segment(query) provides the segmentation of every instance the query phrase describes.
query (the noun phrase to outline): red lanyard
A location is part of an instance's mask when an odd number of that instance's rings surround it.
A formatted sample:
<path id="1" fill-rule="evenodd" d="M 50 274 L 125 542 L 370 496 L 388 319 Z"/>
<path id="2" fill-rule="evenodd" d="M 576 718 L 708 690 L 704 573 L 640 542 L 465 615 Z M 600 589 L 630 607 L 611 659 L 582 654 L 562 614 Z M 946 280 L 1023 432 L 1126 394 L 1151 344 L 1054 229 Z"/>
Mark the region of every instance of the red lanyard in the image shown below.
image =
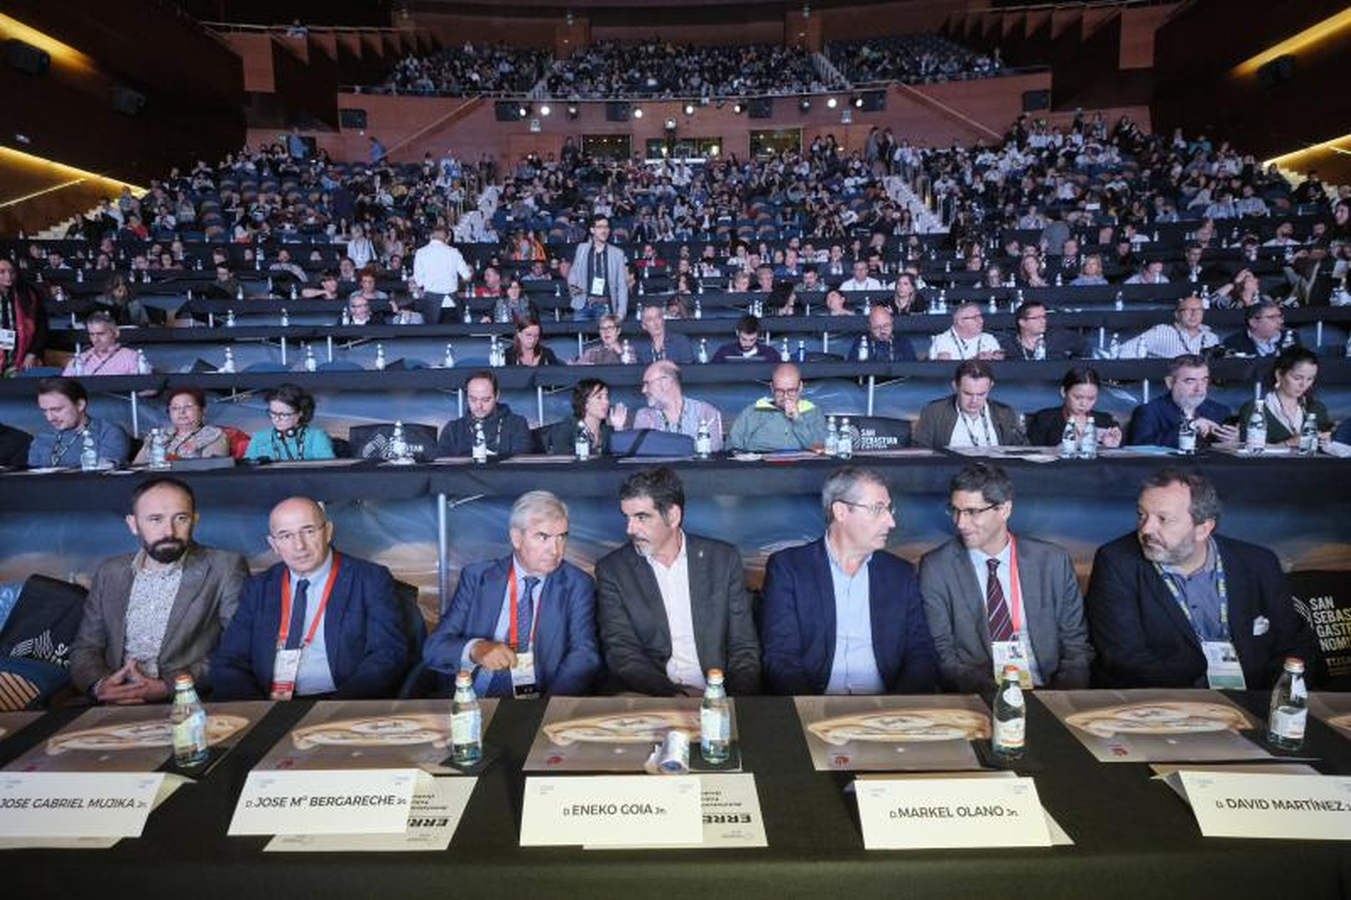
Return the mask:
<path id="1" fill-rule="evenodd" d="M 304 637 L 301 649 L 307 648 L 312 641 L 323 615 L 338 573 L 341 556 L 333 550 L 330 570 L 324 586 L 319 606 Z M 290 572 L 284 573 L 282 585 L 282 596 L 281 619 L 276 645 L 279 649 L 284 647 L 289 633 L 291 610 Z"/>
<path id="2" fill-rule="evenodd" d="M 509 645 L 514 651 L 517 647 L 518 618 L 517 613 L 517 584 L 514 564 L 510 569 L 509 582 L 509 632 L 508 639 Z M 532 597 L 527 599 L 531 602 L 533 615 L 530 630 L 528 647 L 533 645 L 535 632 L 538 620 L 538 605 Z"/>
<path id="3" fill-rule="evenodd" d="M 1021 595 L 1016 546 L 1016 541 L 1010 533 L 1010 560 L 1009 567 L 1010 589 L 1009 607 L 1011 624 L 1015 633 L 1019 633 L 1019 617 L 1021 602 Z"/>

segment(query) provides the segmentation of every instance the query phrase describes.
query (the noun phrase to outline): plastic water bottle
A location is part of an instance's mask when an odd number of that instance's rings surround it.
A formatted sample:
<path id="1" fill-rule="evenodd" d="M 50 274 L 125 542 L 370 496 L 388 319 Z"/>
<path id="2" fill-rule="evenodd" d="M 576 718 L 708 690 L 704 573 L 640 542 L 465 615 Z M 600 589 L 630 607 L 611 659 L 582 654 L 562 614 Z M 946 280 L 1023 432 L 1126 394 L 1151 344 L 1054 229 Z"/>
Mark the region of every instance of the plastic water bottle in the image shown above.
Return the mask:
<path id="1" fill-rule="evenodd" d="M 1123 294 L 1121 291 L 1117 291 L 1115 296 L 1114 305 L 1115 311 L 1124 311 L 1124 303 Z"/>
<path id="2" fill-rule="evenodd" d="M 486 463 L 487 459 L 487 449 L 486 439 L 481 421 L 475 421 L 474 426 L 474 433 L 472 449 L 472 458 L 475 463 Z"/>
<path id="3" fill-rule="evenodd" d="M 941 314 L 946 314 L 948 310 L 947 306 L 946 289 L 940 289 L 937 304 L 935 308 L 935 312 Z"/>
<path id="4" fill-rule="evenodd" d="M 317 371 L 317 360 L 314 353 L 312 345 L 307 343 L 305 348 L 304 367 L 304 371 L 312 373 Z"/>
<path id="5" fill-rule="evenodd" d="M 1290 347 L 1295 345 L 1296 341 L 1294 330 L 1287 328 L 1283 334 L 1281 344 L 1280 343 L 1281 349 L 1287 349 Z"/>
<path id="6" fill-rule="evenodd" d="M 455 364 L 455 359 L 452 344 L 448 342 L 446 345 L 443 360 L 443 368 L 453 368 Z"/>
<path id="7" fill-rule="evenodd" d="M 148 438 L 149 444 L 148 456 L 149 468 L 157 470 L 169 469 L 165 437 L 163 430 L 159 428 L 153 428 Z"/>
<path id="8" fill-rule="evenodd" d="M 289 327 L 290 323 L 288 310 L 285 308 L 280 309 L 280 323 L 281 327 Z"/>
<path id="9" fill-rule="evenodd" d="M 244 300 L 244 293 L 242 285 L 238 285 L 236 290 L 235 297 L 236 300 L 240 301 Z"/>
<path id="10" fill-rule="evenodd" d="M 696 298 L 693 311 L 693 318 L 697 320 L 702 319 L 703 314 L 701 301 L 697 298 Z M 702 293 L 702 283 L 700 283 L 700 293 Z"/>
<path id="11" fill-rule="evenodd" d="M 386 360 L 384 348 L 382 343 L 377 343 L 376 348 L 375 365 L 376 371 L 383 371 L 386 367 Z"/>
<path id="12" fill-rule="evenodd" d="M 827 416 L 827 433 L 825 441 L 825 454 L 828 458 L 832 458 L 838 455 L 839 434 L 835 417 L 833 416 Z"/>
<path id="13" fill-rule="evenodd" d="M 1044 336 L 1038 336 L 1037 342 L 1033 354 L 1033 360 L 1046 360 L 1046 348 Z"/>
<path id="14" fill-rule="evenodd" d="M 1192 455 L 1196 454 L 1197 434 L 1192 416 L 1189 412 L 1184 417 L 1179 427 L 1178 440 L 1178 452 L 1182 455 Z"/>
<path id="15" fill-rule="evenodd" d="M 462 322 L 465 324 L 472 324 L 472 314 L 467 300 L 465 300 L 462 306 Z"/>
<path id="16" fill-rule="evenodd" d="M 698 363 L 703 364 L 707 364 L 710 358 L 708 353 L 707 342 L 705 338 L 700 338 L 697 356 Z"/>
<path id="17" fill-rule="evenodd" d="M 73 375 L 77 377 L 84 375 L 84 365 L 81 353 L 81 348 L 77 341 L 75 348 Z"/>
<path id="18" fill-rule="evenodd" d="M 85 472 L 97 471 L 99 461 L 97 451 L 91 431 L 86 427 L 82 433 L 82 447 L 80 457 L 81 470 Z"/>
<path id="19" fill-rule="evenodd" d="M 1287 657 L 1284 663 L 1284 670 L 1273 691 L 1270 702 L 1267 741 L 1274 748 L 1287 751 L 1299 750 L 1303 745 L 1307 716 L 1307 695 L 1304 680 L 1304 660 L 1294 657 Z"/>
<path id="20" fill-rule="evenodd" d="M 1060 448 L 1060 457 L 1063 459 L 1072 459 L 1078 457 L 1078 437 L 1076 428 L 1073 421 L 1067 421 L 1063 430 Z"/>
<path id="21" fill-rule="evenodd" d="M 992 295 L 989 299 L 987 306 L 987 314 L 994 315 L 998 313 L 997 298 Z"/>
<path id="22" fill-rule="evenodd" d="M 1266 449 L 1267 431 L 1264 405 L 1261 399 L 1261 386 L 1259 381 L 1255 387 L 1255 392 L 1253 408 L 1247 422 L 1247 429 L 1245 443 L 1245 450 L 1248 454 L 1255 455 L 1260 454 Z"/>
<path id="23" fill-rule="evenodd" d="M 191 768 L 203 764 L 208 759 L 207 720 L 206 712 L 198 697 L 192 677 L 187 673 L 178 673 L 174 680 L 174 696 L 170 712 L 170 720 L 172 727 L 172 743 L 175 764 L 180 768 Z"/>
<path id="24" fill-rule="evenodd" d="M 1351 358 L 1351 336 L 1348 336 L 1345 346 L 1344 354 L 1347 358 Z"/>
<path id="25" fill-rule="evenodd" d="M 1118 332 L 1113 332 L 1112 338 L 1108 350 L 1109 357 L 1113 359 L 1118 359 L 1121 355 L 1121 344 Z"/>
<path id="26" fill-rule="evenodd" d="M 584 462 L 590 459 L 591 453 L 591 436 L 584 422 L 578 420 L 574 441 L 574 451 L 575 459 L 579 462 Z"/>
<path id="27" fill-rule="evenodd" d="M 700 713 L 700 753 L 705 761 L 714 765 L 726 762 L 730 756 L 731 711 L 724 686 L 724 677 L 721 669 L 713 668 L 708 671 L 705 690 Z"/>
<path id="28" fill-rule="evenodd" d="M 788 339 L 784 337 L 781 342 L 780 354 L 780 362 L 789 362 L 791 358 Z"/>
<path id="29" fill-rule="evenodd" d="M 707 420 L 700 420 L 697 431 L 695 443 L 695 454 L 698 459 L 705 460 L 710 459 L 712 451 L 710 425 Z"/>
<path id="30" fill-rule="evenodd" d="M 1304 416 L 1298 442 L 1298 455 L 1303 456 L 1310 456 L 1316 453 L 1318 446 L 1318 434 L 1316 416 L 1311 412 L 1306 412 Z"/>
<path id="31" fill-rule="evenodd" d="M 858 351 L 858 361 L 863 362 L 868 361 L 870 353 L 869 342 L 867 335 L 861 335 Z"/>
<path id="32" fill-rule="evenodd" d="M 401 420 L 396 420 L 393 428 L 389 445 L 390 457 L 394 463 L 407 464 L 413 462 Z"/>
<path id="33" fill-rule="evenodd" d="M 1019 669 L 1009 664 L 1004 670 L 1001 685 L 995 699 L 992 726 L 992 751 L 998 757 L 1004 759 L 1015 759 L 1023 755 L 1026 745 L 1026 704 L 1020 684 Z"/>
<path id="34" fill-rule="evenodd" d="M 796 360 L 800 363 L 805 363 L 807 359 L 805 340 L 799 339 L 797 343 Z"/>
<path id="35" fill-rule="evenodd" d="M 482 717 L 480 705 L 474 690 L 472 676 L 468 670 L 462 670 L 457 674 L 452 705 L 451 723 L 452 739 L 452 762 L 466 767 L 475 763 L 482 757 Z"/>
<path id="36" fill-rule="evenodd" d="M 290 286 L 289 299 L 293 301 L 298 300 L 298 295 L 297 288 L 295 282 L 292 282 Z"/>
<path id="37" fill-rule="evenodd" d="M 621 354 L 621 363 L 626 365 L 635 363 L 635 359 L 631 344 L 629 339 L 624 339 L 622 343 Z"/>
<path id="38" fill-rule="evenodd" d="M 1057 272 L 1055 277 L 1055 281 L 1054 283 L 1057 288 L 1063 286 L 1063 278 L 1061 273 Z"/>
<path id="39" fill-rule="evenodd" d="M 346 306 L 342 309 L 340 321 L 342 326 L 351 326 L 352 321 L 349 309 Z"/>
<path id="40" fill-rule="evenodd" d="M 1090 417 L 1080 437 L 1079 455 L 1081 459 L 1096 459 L 1098 454 L 1098 445 L 1095 422 Z"/>
<path id="41" fill-rule="evenodd" d="M 224 362 L 218 370 L 221 373 L 234 373 L 236 370 L 234 357 L 231 347 L 227 346 L 224 352 Z"/>
<path id="42" fill-rule="evenodd" d="M 232 308 L 226 310 L 226 316 L 225 325 L 227 328 L 231 328 L 235 327 L 235 316 Z"/>
<path id="43" fill-rule="evenodd" d="M 837 442 L 837 454 L 839 458 L 846 460 L 852 458 L 853 452 L 853 440 L 848 417 L 842 417 L 839 430 Z"/>
<path id="44" fill-rule="evenodd" d="M 866 317 L 870 314 L 872 306 L 870 297 L 865 296 L 863 302 L 861 310 L 861 315 Z"/>

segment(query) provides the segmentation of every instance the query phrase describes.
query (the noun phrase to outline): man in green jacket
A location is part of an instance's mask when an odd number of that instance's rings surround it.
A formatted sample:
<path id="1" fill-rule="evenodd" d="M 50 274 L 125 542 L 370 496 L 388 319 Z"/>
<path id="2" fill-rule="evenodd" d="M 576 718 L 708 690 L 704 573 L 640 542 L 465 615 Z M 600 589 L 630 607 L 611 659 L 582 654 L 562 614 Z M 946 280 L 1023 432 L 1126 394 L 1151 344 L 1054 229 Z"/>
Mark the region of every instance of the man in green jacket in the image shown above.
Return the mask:
<path id="1" fill-rule="evenodd" d="M 728 441 L 729 448 L 736 451 L 765 452 L 821 448 L 824 444 L 826 435 L 826 420 L 821 408 L 801 397 L 803 386 L 799 369 L 789 362 L 775 367 L 771 380 L 772 396 L 760 399 L 746 408 L 737 416 Z"/>

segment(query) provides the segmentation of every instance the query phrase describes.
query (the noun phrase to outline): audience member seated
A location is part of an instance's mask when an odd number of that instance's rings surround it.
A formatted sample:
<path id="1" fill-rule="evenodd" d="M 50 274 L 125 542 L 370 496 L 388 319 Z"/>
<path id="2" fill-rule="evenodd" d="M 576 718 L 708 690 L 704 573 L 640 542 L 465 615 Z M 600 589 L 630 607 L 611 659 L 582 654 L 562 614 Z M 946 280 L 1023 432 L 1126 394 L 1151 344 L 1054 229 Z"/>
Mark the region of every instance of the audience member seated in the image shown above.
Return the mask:
<path id="1" fill-rule="evenodd" d="M 543 365 L 548 366 L 561 364 L 550 347 L 542 343 L 542 329 L 539 321 L 531 316 L 516 319 L 515 334 L 511 345 L 505 350 L 506 365 L 534 367 Z"/>
<path id="2" fill-rule="evenodd" d="M 880 291 L 886 288 L 878 279 L 870 276 L 868 262 L 860 260 L 853 263 L 851 278 L 844 281 L 839 285 L 839 289 L 844 292 L 871 291 Z"/>
<path id="3" fill-rule="evenodd" d="M 825 301 L 828 315 L 835 316 L 846 316 L 854 314 L 847 304 L 846 296 L 837 288 L 830 288 L 825 295 Z"/>
<path id="4" fill-rule="evenodd" d="M 63 375 L 81 377 L 124 375 L 138 375 L 140 357 L 136 351 L 118 343 L 119 330 L 109 313 L 101 310 L 90 313 L 86 320 L 86 331 L 90 344 L 88 348 L 71 357 L 63 371 Z"/>
<path id="5" fill-rule="evenodd" d="M 1082 336 L 1074 331 L 1050 328 L 1048 310 L 1045 304 L 1036 300 L 1025 300 L 1015 311 L 1016 328 L 1001 340 L 1002 358 L 1012 360 L 1058 359 L 1075 358 L 1086 355 Z"/>
<path id="6" fill-rule="evenodd" d="M 868 346 L 867 361 L 913 361 L 917 359 L 913 347 L 908 338 L 894 335 L 893 330 L 894 317 L 890 308 L 884 305 L 878 305 L 871 308 L 868 321 L 869 329 L 867 336 Z M 861 360 L 864 335 L 859 335 L 854 339 L 846 358 L 853 360 Z"/>
<path id="7" fill-rule="evenodd" d="M 826 529 L 822 539 L 770 554 L 766 565 L 760 626 L 766 692 L 783 695 L 862 694 L 921 694 L 934 692 L 938 683 L 938 666 L 913 565 L 884 550 L 895 521 L 892 497 L 882 476 L 873 470 L 848 465 L 831 473 L 821 490 Z"/>
<path id="8" fill-rule="evenodd" d="M 167 460 L 223 457 L 230 456 L 229 440 L 223 429 L 205 423 L 206 402 L 205 395 L 199 388 L 188 386 L 179 386 L 171 389 L 167 397 L 166 408 L 171 427 L 165 447 Z M 138 452 L 132 463 L 139 465 L 149 461 L 150 442 L 146 441 Z"/>
<path id="9" fill-rule="evenodd" d="M 756 695 L 760 682 L 760 650 L 740 552 L 734 545 L 684 531 L 685 492 L 674 470 L 663 466 L 633 473 L 623 483 L 618 494 L 629 541 L 597 561 L 595 568 L 597 587 L 597 617 L 601 649 L 615 689 L 655 696 L 702 696 L 707 671 L 716 668 L 723 672 L 730 695 Z"/>
<path id="10" fill-rule="evenodd" d="M 1298 447 L 1303 423 L 1308 415 L 1314 415 L 1319 445 L 1324 445 L 1330 440 L 1333 424 L 1325 405 L 1314 397 L 1313 390 L 1319 367 L 1318 356 L 1311 351 L 1301 347 L 1291 347 L 1282 351 L 1274 363 L 1273 383 L 1261 402 L 1263 408 L 1267 444 Z M 1257 402 L 1250 399 L 1239 410 L 1237 415 L 1240 440 L 1247 441 L 1248 422 Z"/>
<path id="11" fill-rule="evenodd" d="M 126 276 L 120 275 L 113 275 L 108 278 L 104 291 L 93 299 L 94 305 L 111 317 L 113 322 L 118 325 L 131 325 L 142 327 L 150 325 L 150 319 L 144 304 L 134 297 L 132 288 Z"/>
<path id="12" fill-rule="evenodd" d="M 829 57 L 846 77 L 855 83 L 900 81 L 909 84 L 940 82 L 988 77 L 999 72 L 1001 65 L 997 50 L 993 56 L 982 55 L 936 34 L 907 34 L 850 41 L 831 41 L 827 47 Z"/>
<path id="13" fill-rule="evenodd" d="M 610 313 L 603 314 L 598 323 L 599 340 L 589 346 L 572 363 L 576 365 L 612 365 L 621 364 L 624 360 L 623 346 L 620 340 L 621 325 L 617 317 Z"/>
<path id="14" fill-rule="evenodd" d="M 928 308 L 928 302 L 916 290 L 914 276 L 907 272 L 901 272 L 897 277 L 890 302 L 891 309 L 895 315 L 902 315 L 926 312 Z"/>
<path id="15" fill-rule="evenodd" d="M 48 314 L 39 292 L 25 281 L 19 278 L 15 263 L 7 258 L 0 258 L 0 328 L 15 332 L 12 343 L 7 337 L 0 341 L 0 375 L 8 375 L 40 365 L 46 346 L 48 327 Z"/>
<path id="16" fill-rule="evenodd" d="M 1102 272 L 1102 257 L 1096 254 L 1090 254 L 1085 256 L 1078 275 L 1070 282 L 1071 286 L 1087 286 L 1104 285 L 1108 283 Z"/>
<path id="17" fill-rule="evenodd" d="M 547 491 L 531 491 L 520 496 L 510 509 L 509 532 L 512 553 L 502 558 L 465 565 L 452 598 L 442 606 L 440 622 L 424 645 L 423 658 L 428 666 L 451 679 L 460 671 L 471 671 L 479 697 L 525 697 L 541 695 L 587 696 L 602 666 L 596 639 L 594 582 L 590 576 L 563 558 L 568 534 L 568 510 L 561 500 Z"/>
<path id="18" fill-rule="evenodd" d="M 364 88 L 366 92 L 379 93 L 461 96 L 471 96 L 494 93 L 523 94 L 530 90 L 545 73 L 551 56 L 549 50 L 510 46 L 504 43 L 486 44 L 467 41 L 462 45 L 447 47 L 429 56 L 406 56 L 396 66 L 382 86 Z"/>
<path id="19" fill-rule="evenodd" d="M 1123 436 L 1120 426 L 1112 415 L 1095 409 L 1100 389 L 1100 379 L 1096 370 L 1086 366 L 1075 366 L 1068 370 L 1061 381 L 1060 390 L 1063 401 L 1062 405 L 1038 410 L 1027 418 L 1027 442 L 1033 446 L 1056 446 L 1062 442 L 1067 424 L 1074 423 L 1076 445 L 1080 442 L 1090 421 L 1094 424 L 1096 442 L 1098 447 L 1115 448 L 1121 445 Z"/>
<path id="20" fill-rule="evenodd" d="M 798 367 L 791 363 L 782 363 L 774 369 L 771 380 L 771 397 L 762 397 L 739 412 L 728 438 L 728 447 L 734 451 L 749 452 L 770 452 L 788 450 L 819 450 L 826 442 L 826 418 L 820 407 L 802 397 L 803 384 Z"/>
<path id="21" fill-rule="evenodd" d="M 1001 358 L 1002 354 L 997 338 L 983 330 L 983 316 L 979 304 L 969 301 L 959 304 L 953 312 L 951 328 L 932 337 L 928 358 L 932 360 L 962 360 L 979 359 L 984 360 Z"/>
<path id="22" fill-rule="evenodd" d="M 117 555 L 103 562 L 95 573 L 70 658 L 70 679 L 77 690 L 104 704 L 132 704 L 161 701 L 173 696 L 173 676 L 187 672 L 203 695 L 210 694 L 211 682 L 208 659 L 233 615 L 242 584 L 249 574 L 244 558 L 238 553 L 203 546 L 192 541 L 197 518 L 194 493 L 184 481 L 160 476 L 142 482 L 133 491 L 127 525 L 141 546 L 137 553 Z"/>
<path id="23" fill-rule="evenodd" d="M 273 462 L 332 459 L 335 455 L 331 440 L 324 430 L 312 425 L 315 408 L 314 397 L 297 385 L 286 383 L 267 391 L 264 395 L 272 427 L 254 432 L 244 453 L 245 459 L 267 459 Z"/>
<path id="24" fill-rule="evenodd" d="M 647 406 L 635 412 L 632 429 L 648 429 L 683 434 L 693 439 L 697 438 L 700 424 L 707 423 L 710 435 L 712 453 L 720 452 L 723 447 L 723 429 L 720 411 L 713 405 L 684 394 L 679 367 L 668 359 L 648 364 L 643 376 L 642 390 L 647 400 Z"/>
<path id="25" fill-rule="evenodd" d="M 339 277 L 337 272 L 332 270 L 325 270 L 320 276 L 319 286 L 306 286 L 300 290 L 300 296 L 305 299 L 318 299 L 335 300 L 339 298 Z"/>
<path id="26" fill-rule="evenodd" d="M 1155 325 L 1137 337 L 1121 345 L 1121 358 L 1173 358 L 1180 355 L 1204 355 L 1206 351 L 1219 344 L 1219 337 L 1203 321 L 1205 309 L 1203 301 L 1198 296 L 1188 296 L 1178 300 L 1173 323 Z"/>
<path id="27" fill-rule="evenodd" d="M 1018 415 L 1014 409 L 989 397 L 994 385 L 993 370 L 985 360 L 966 360 L 956 368 L 953 380 L 954 394 L 930 402 L 923 407 L 913 431 L 913 443 L 917 446 L 935 449 L 946 447 L 977 447 L 1026 445 L 1028 440 L 1019 426 Z"/>
<path id="28" fill-rule="evenodd" d="M 742 316 L 737 322 L 735 328 L 737 337 L 735 341 L 729 342 L 719 347 L 712 356 L 711 361 L 717 363 L 733 360 L 749 360 L 767 362 L 780 362 L 780 353 L 760 340 L 760 322 L 756 316 L 748 314 Z"/>
<path id="29" fill-rule="evenodd" d="M 1311 676 L 1317 651 L 1314 636 L 1294 605 L 1279 560 L 1269 549 L 1215 534 L 1222 505 L 1214 486 L 1198 472 L 1166 468 L 1149 477 L 1139 495 L 1137 529 L 1097 549 L 1085 602 L 1090 632 L 1097 654 L 1095 682 L 1111 688 L 1180 688 L 1231 687 L 1268 690 L 1280 675 L 1286 656 L 1295 656 L 1309 663 Z M 1224 663 L 1235 658 L 1239 664 L 1228 671 Z"/>
<path id="30" fill-rule="evenodd" d="M 1284 326 L 1284 314 L 1279 305 L 1269 300 L 1263 300 L 1245 307 L 1244 315 L 1247 328 L 1226 337 L 1220 345 L 1230 354 L 1258 357 L 1273 357 L 1281 352 L 1282 333 Z"/>
<path id="31" fill-rule="evenodd" d="M 340 317 L 336 324 L 348 324 L 358 326 L 388 324 L 388 314 L 386 309 L 372 306 L 372 300 L 359 291 L 350 295 L 345 311 L 346 317 L 346 322 Z M 385 306 L 388 301 L 380 301 L 381 307 Z"/>
<path id="32" fill-rule="evenodd" d="M 610 446 L 612 431 L 624 429 L 628 418 L 628 408 L 622 403 L 611 404 L 608 385 L 600 379 L 582 378 L 574 385 L 571 403 L 571 416 L 555 424 L 545 431 L 543 440 L 545 452 L 551 454 L 574 454 L 580 430 L 584 427 L 591 455 L 608 455 L 611 451 Z"/>
<path id="33" fill-rule="evenodd" d="M 1016 665 L 1024 686 L 1071 690 L 1088 688 L 1093 651 L 1089 643 L 1078 580 L 1069 554 L 1058 545 L 1009 532 L 1009 520 L 1013 511 L 1013 483 L 1002 468 L 981 461 L 964 467 L 950 482 L 948 509 L 958 536 L 924 554 L 919 565 L 919 585 L 945 691 L 980 693 L 1002 678 L 1005 665 Z"/>
<path id="34" fill-rule="evenodd" d="M 1232 416 L 1229 408 L 1218 402 L 1207 398 L 1209 382 L 1209 366 L 1201 356 L 1185 354 L 1176 357 L 1171 361 L 1165 383 L 1168 390 L 1134 410 L 1129 426 L 1127 444 L 1178 447 L 1178 431 L 1184 418 L 1191 419 L 1197 433 L 1198 448 L 1202 442 L 1231 442 L 1237 440 L 1239 432 L 1236 426 L 1224 423 Z"/>
<path id="35" fill-rule="evenodd" d="M 346 700 L 391 697 L 411 662 L 392 576 L 387 568 L 336 550 L 332 545 L 334 527 L 318 502 L 306 497 L 291 497 L 276 505 L 269 514 L 267 542 L 281 561 L 244 582 L 235 611 L 209 664 L 215 700 L 318 698 Z"/>
<path id="36" fill-rule="evenodd" d="M 639 361 L 645 363 L 666 360 L 682 365 L 693 363 L 695 359 L 693 348 L 688 338 L 684 334 L 667 331 L 662 306 L 650 304 L 643 306 L 641 317 L 641 326 L 649 339 L 639 347 Z"/>
<path id="37" fill-rule="evenodd" d="M 48 377 L 37 381 L 37 402 L 48 424 L 35 434 L 28 450 L 28 467 L 33 468 L 59 467 L 80 468 L 85 433 L 91 437 L 100 465 L 121 465 L 127 461 L 130 451 L 130 439 L 120 426 L 88 414 L 88 395 L 78 380 L 64 377 Z"/>
<path id="38" fill-rule="evenodd" d="M 512 277 L 507 283 L 504 291 L 494 303 L 491 320 L 500 323 L 510 322 L 517 323 L 523 319 L 540 319 L 539 312 L 535 304 L 524 296 L 521 280 Z M 489 317 L 484 316 L 484 321 L 489 321 Z"/>
<path id="39" fill-rule="evenodd" d="M 486 369 L 472 374 L 464 385 L 468 414 L 446 423 L 439 437 L 437 451 L 439 457 L 469 456 L 472 452 L 476 431 L 481 429 L 489 455 L 502 457 L 530 453 L 531 441 L 529 426 L 523 417 L 512 412 L 508 404 L 499 402 L 499 386 L 495 375 Z"/>

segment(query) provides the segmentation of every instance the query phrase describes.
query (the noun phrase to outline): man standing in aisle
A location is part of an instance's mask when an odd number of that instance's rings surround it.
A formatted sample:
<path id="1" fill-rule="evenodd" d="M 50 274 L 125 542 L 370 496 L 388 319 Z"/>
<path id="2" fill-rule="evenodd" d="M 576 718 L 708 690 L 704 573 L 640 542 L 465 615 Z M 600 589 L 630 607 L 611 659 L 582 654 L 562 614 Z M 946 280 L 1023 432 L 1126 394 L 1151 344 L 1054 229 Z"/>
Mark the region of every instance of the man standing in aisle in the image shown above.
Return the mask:
<path id="1" fill-rule="evenodd" d="M 467 282 L 472 280 L 472 271 L 465 261 L 459 250 L 447 244 L 447 227 L 439 222 L 433 227 L 428 243 L 415 252 L 412 279 L 414 288 L 423 291 L 419 308 L 425 323 L 435 324 L 441 321 L 443 310 L 453 309 L 456 305 L 454 297 L 462 280 Z"/>
<path id="2" fill-rule="evenodd" d="M 886 483 L 876 471 L 849 465 L 831 473 L 821 491 L 827 533 L 816 541 L 773 553 L 767 562 L 760 630 L 767 691 L 787 695 L 929 693 L 938 685 L 938 666 L 913 566 L 882 549 L 895 524 L 894 507 Z"/>
<path id="3" fill-rule="evenodd" d="M 589 228 L 591 239 L 577 245 L 568 277 L 568 282 L 574 318 L 580 320 L 596 319 L 607 312 L 613 312 L 622 322 L 627 314 L 628 303 L 627 260 L 622 250 L 609 244 L 610 224 L 608 216 L 594 215 Z"/>

